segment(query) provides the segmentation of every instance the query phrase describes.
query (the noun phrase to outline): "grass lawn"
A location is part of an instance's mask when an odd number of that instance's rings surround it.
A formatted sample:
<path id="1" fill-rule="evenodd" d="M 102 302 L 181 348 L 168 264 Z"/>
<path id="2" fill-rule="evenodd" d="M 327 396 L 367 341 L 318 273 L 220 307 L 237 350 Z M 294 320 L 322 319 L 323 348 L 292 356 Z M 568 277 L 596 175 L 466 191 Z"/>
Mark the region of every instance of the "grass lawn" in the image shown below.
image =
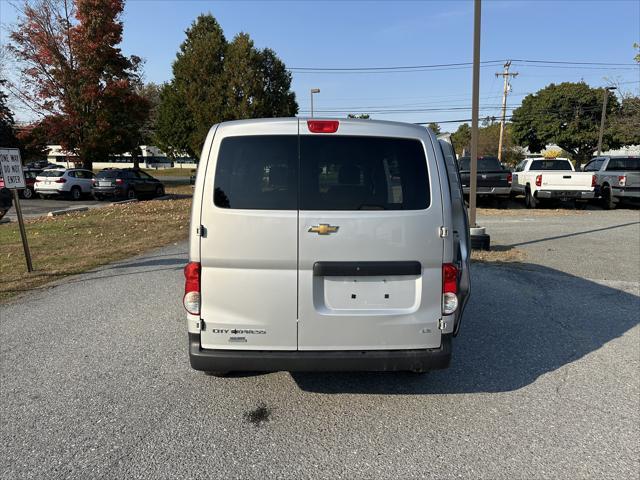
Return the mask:
<path id="1" fill-rule="evenodd" d="M 83 272 L 107 263 L 136 255 L 148 250 L 170 244 L 187 238 L 191 201 L 190 197 L 161 201 L 150 201 L 117 205 L 56 217 L 45 217 L 25 221 L 35 271 L 29 275 L 27 271 L 17 222 L 0 226 L 0 302 L 26 290 L 66 276 Z"/>
<path id="2" fill-rule="evenodd" d="M 193 168 L 164 168 L 160 169 L 141 169 L 150 175 L 159 178 L 167 176 L 178 177 L 182 177 L 189 178 L 192 173 Z"/>

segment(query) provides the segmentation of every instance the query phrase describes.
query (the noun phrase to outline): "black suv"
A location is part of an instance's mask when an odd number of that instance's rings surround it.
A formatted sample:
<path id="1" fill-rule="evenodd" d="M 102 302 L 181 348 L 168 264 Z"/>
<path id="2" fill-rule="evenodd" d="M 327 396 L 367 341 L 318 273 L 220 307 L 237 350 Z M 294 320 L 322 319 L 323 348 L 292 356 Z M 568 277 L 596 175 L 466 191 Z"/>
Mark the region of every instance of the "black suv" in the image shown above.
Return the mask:
<path id="1" fill-rule="evenodd" d="M 129 199 L 142 198 L 150 198 L 162 196 L 165 192 L 163 183 L 155 178 L 140 170 L 129 168 L 125 169 L 106 169 L 99 172 L 94 179 L 92 187 L 92 194 L 97 200 L 101 200 L 106 197 L 121 197 Z"/>

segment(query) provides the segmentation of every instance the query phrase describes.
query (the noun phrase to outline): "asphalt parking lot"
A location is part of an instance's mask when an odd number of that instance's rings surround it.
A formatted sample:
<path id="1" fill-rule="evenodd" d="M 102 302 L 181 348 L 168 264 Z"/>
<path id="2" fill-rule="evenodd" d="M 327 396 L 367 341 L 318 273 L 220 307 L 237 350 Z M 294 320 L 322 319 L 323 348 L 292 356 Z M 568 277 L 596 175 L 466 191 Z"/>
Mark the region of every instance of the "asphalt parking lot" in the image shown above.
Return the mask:
<path id="1" fill-rule="evenodd" d="M 49 211 L 58 210 L 62 210 L 79 207 L 96 208 L 110 204 L 106 202 L 97 201 L 89 197 L 85 197 L 78 201 L 62 199 L 45 199 L 35 198 L 27 200 L 23 199 L 19 200 L 24 218 L 33 218 L 47 215 Z M 6 216 L 12 221 L 17 221 L 16 211 L 15 207 L 10 209 Z"/>
<path id="2" fill-rule="evenodd" d="M 509 212 L 479 216 L 498 248 L 523 250 L 523 260 L 509 264 L 473 264 L 473 291 L 460 336 L 455 340 L 452 368 L 422 376 L 407 374 L 249 374 L 217 379 L 189 369 L 186 332 L 181 302 L 186 244 L 180 244 L 88 273 L 30 293 L 0 307 L 0 478 L 441 478 L 532 479 L 553 478 L 637 478 L 640 467 L 640 212 L 635 210 L 575 212 Z"/>

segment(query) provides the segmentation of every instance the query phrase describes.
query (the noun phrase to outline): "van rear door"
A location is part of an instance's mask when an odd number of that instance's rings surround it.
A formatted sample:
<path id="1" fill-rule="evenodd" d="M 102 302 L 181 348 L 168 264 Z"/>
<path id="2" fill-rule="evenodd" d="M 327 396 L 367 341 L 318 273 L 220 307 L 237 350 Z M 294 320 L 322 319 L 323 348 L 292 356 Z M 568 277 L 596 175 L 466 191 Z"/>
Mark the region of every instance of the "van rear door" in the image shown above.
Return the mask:
<path id="1" fill-rule="evenodd" d="M 201 346 L 205 349 L 271 350 L 295 350 L 297 346 L 297 239 L 298 125 L 295 119 L 262 122 L 254 126 L 240 122 L 221 125 L 216 132 L 206 168 L 201 211 L 201 316 L 204 326 L 201 332 Z"/>
<path id="2" fill-rule="evenodd" d="M 443 218 L 438 173 L 429 135 L 426 130 L 404 126 L 369 124 L 365 122 L 340 122 L 337 133 L 312 133 L 306 121 L 300 120 L 300 214 L 298 234 L 299 242 L 299 303 L 298 348 L 302 350 L 367 350 L 437 348 L 442 340 L 437 323 L 441 316 L 443 241 L 439 234 Z"/>

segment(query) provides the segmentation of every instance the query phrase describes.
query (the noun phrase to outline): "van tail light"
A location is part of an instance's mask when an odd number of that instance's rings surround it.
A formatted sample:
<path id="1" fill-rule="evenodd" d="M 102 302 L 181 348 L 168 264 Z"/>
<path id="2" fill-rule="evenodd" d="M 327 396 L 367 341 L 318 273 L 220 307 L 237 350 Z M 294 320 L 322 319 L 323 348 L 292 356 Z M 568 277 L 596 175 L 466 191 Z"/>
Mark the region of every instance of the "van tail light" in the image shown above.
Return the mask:
<path id="1" fill-rule="evenodd" d="M 201 284 L 200 280 L 201 266 L 200 262 L 190 262 L 184 267 L 185 283 L 185 291 L 183 299 L 183 304 L 188 313 L 195 315 L 200 315 L 200 296 L 201 298 L 200 290 Z"/>
<path id="2" fill-rule="evenodd" d="M 116 178 L 115 180 L 115 184 L 118 185 L 122 185 L 124 182 L 125 181 L 121 178 Z"/>
<path id="3" fill-rule="evenodd" d="M 309 131 L 313 133 L 333 133 L 337 132 L 339 125 L 339 121 L 335 120 L 308 120 L 307 122 Z"/>
<path id="4" fill-rule="evenodd" d="M 512 173 L 508 173 L 507 176 L 507 181 L 510 185 L 512 182 Z"/>
<path id="5" fill-rule="evenodd" d="M 458 299 L 457 295 L 458 285 L 458 277 L 459 269 L 453 264 L 448 263 L 442 265 L 442 315 L 449 315 L 455 312 L 458 307 Z"/>
<path id="6" fill-rule="evenodd" d="M 64 178 L 59 178 L 53 183 L 66 183 L 67 180 Z"/>
<path id="7" fill-rule="evenodd" d="M 623 186 L 622 187 L 626 186 L 627 177 L 625 176 L 618 176 L 618 180 L 619 186 Z M 594 177 L 595 179 L 595 176 Z"/>
<path id="8" fill-rule="evenodd" d="M 539 187 L 542 186 L 542 175 L 538 175 L 536 176 L 535 185 Z"/>

